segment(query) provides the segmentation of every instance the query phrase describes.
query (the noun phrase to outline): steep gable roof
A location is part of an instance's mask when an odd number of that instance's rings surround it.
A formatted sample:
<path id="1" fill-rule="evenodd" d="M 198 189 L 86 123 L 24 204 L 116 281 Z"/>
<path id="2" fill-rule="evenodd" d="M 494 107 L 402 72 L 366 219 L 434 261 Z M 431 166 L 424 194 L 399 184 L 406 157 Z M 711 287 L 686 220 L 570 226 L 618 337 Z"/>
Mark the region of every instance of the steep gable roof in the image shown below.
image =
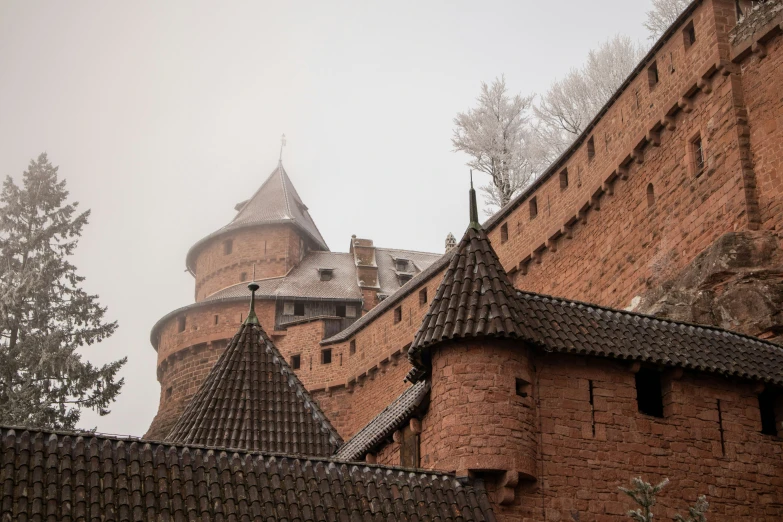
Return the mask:
<path id="1" fill-rule="evenodd" d="M 88 433 L 37 431 L 0 427 L 0 457 L 4 487 L 0 492 L 3 520 L 290 520 L 369 521 L 384 520 L 488 521 L 495 520 L 483 482 L 479 480 L 463 482 L 449 474 L 417 471 L 373 465 L 356 466 L 324 459 L 253 453 L 236 449 L 195 447 L 105 436 Z"/>
<path id="2" fill-rule="evenodd" d="M 192 246 L 187 255 L 186 264 L 192 270 L 195 253 L 202 244 L 211 238 L 230 231 L 258 225 L 287 223 L 293 225 L 306 236 L 311 239 L 318 249 L 328 251 L 328 246 L 321 235 L 306 206 L 298 194 L 282 164 L 281 162 L 250 199 L 238 205 L 239 211 L 229 224 L 207 236 Z"/>
<path id="3" fill-rule="evenodd" d="M 257 319 L 251 307 L 251 313 L 189 403 L 167 438 L 171 442 L 185 445 L 196 444 L 210 446 L 220 446 L 250 450 L 325 457 L 333 454 L 342 443 L 341 438 L 288 365 L 272 341 L 257 323 Z"/>

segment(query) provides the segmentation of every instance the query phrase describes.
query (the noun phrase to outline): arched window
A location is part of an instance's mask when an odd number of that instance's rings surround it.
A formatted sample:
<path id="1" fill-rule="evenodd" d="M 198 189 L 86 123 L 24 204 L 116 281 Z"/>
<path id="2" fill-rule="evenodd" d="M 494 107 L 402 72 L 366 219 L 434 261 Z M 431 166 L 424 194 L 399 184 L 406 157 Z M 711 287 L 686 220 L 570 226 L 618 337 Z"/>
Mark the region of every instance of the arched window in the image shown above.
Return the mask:
<path id="1" fill-rule="evenodd" d="M 647 187 L 647 199 L 648 207 L 651 207 L 655 205 L 655 197 L 654 188 L 652 183 L 650 183 Z"/>

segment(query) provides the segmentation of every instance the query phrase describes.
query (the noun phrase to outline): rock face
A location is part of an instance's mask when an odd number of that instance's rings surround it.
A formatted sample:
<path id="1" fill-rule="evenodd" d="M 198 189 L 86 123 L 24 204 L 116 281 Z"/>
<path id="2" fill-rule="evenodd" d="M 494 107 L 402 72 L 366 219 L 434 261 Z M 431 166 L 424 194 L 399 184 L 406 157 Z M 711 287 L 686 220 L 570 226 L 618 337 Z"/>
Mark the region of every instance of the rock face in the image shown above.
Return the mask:
<path id="1" fill-rule="evenodd" d="M 634 311 L 671 319 L 715 326 L 771 340 L 783 345 L 783 251 L 778 237 L 774 232 L 764 231 L 755 232 L 745 231 L 728 233 L 720 237 L 707 249 L 695 258 L 677 277 L 647 292 L 635 300 Z"/>

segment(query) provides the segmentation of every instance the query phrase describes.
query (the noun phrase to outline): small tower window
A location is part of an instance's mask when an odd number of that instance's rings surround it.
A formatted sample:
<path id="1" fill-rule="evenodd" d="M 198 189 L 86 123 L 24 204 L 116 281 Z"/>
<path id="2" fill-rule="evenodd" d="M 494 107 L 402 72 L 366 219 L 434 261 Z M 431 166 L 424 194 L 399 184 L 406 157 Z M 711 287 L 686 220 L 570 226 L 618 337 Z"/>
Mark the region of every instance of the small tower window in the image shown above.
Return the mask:
<path id="1" fill-rule="evenodd" d="M 650 90 L 654 89 L 656 85 L 657 85 L 659 81 L 659 77 L 657 65 L 657 62 L 653 62 L 648 69 L 648 79 Z"/>
<path id="2" fill-rule="evenodd" d="M 568 171 L 567 169 L 563 169 L 560 173 L 560 186 L 561 190 L 566 190 L 564 189 L 568 188 L 569 182 L 568 175 Z"/>
<path id="3" fill-rule="evenodd" d="M 326 364 L 331 364 L 332 360 L 332 350 L 329 348 L 321 350 L 321 363 L 325 365 Z"/>
<path id="4" fill-rule="evenodd" d="M 536 218 L 538 211 L 537 205 L 537 201 L 535 197 L 532 197 L 529 203 L 530 214 L 530 218 L 531 220 L 535 218 Z"/>
<path id="5" fill-rule="evenodd" d="M 524 398 L 529 396 L 531 391 L 531 383 L 521 378 L 515 378 L 516 388 L 516 395 Z"/>
<path id="6" fill-rule="evenodd" d="M 428 300 L 427 291 L 427 287 L 423 288 L 419 291 L 419 302 L 420 306 L 423 305 L 427 304 Z"/>
<path id="7" fill-rule="evenodd" d="M 778 416 L 776 410 L 776 395 L 773 390 L 765 389 L 762 393 L 758 395 L 758 400 L 761 418 L 761 434 L 778 436 Z"/>
<path id="8" fill-rule="evenodd" d="M 346 306 L 344 305 L 336 305 L 336 316 L 342 318 L 346 317 Z"/>
<path id="9" fill-rule="evenodd" d="M 356 353 L 356 341 L 351 339 L 349 347 L 349 351 L 350 355 L 352 355 Z"/>
<path id="10" fill-rule="evenodd" d="M 219 315 L 214 315 L 214 325 L 218 325 L 219 323 Z"/>
<path id="11" fill-rule="evenodd" d="M 663 417 L 663 402 L 661 378 L 660 372 L 652 369 L 645 368 L 641 368 L 635 375 L 638 408 L 639 412 L 648 415 L 661 418 Z"/>
<path id="12" fill-rule="evenodd" d="M 647 187 L 647 201 L 648 207 L 653 207 L 655 204 L 655 197 L 654 188 L 652 183 L 650 183 Z"/>
<path id="13" fill-rule="evenodd" d="M 593 160 L 595 156 L 595 152 L 594 137 L 591 136 L 588 141 L 587 144 L 587 148 L 588 160 L 592 161 Z"/>
<path id="14" fill-rule="evenodd" d="M 185 331 L 186 327 L 186 316 L 182 316 L 178 318 L 178 332 L 181 333 Z"/>
<path id="15" fill-rule="evenodd" d="M 292 370 L 296 370 L 300 369 L 301 365 L 301 355 L 297 354 L 298 355 L 292 355 L 290 361 Z"/>
<path id="16" fill-rule="evenodd" d="M 691 146 L 693 161 L 693 166 L 695 175 L 699 175 L 703 171 L 705 164 L 704 153 L 702 140 L 699 134 L 691 142 Z"/>
<path id="17" fill-rule="evenodd" d="M 232 239 L 228 239 L 223 242 L 223 247 L 224 255 L 228 255 L 232 253 L 233 249 L 233 241 Z"/>
<path id="18" fill-rule="evenodd" d="M 686 50 L 690 48 L 696 41 L 696 34 L 694 24 L 691 20 L 683 30 L 683 35 L 684 45 Z"/>
<path id="19" fill-rule="evenodd" d="M 399 306 L 394 309 L 394 324 L 401 322 L 402 318 L 402 310 L 401 306 Z"/>
<path id="20" fill-rule="evenodd" d="M 294 305 L 294 316 L 304 316 L 305 314 L 305 303 L 303 302 L 295 302 Z"/>
<path id="21" fill-rule="evenodd" d="M 505 223 L 501 225 L 500 233 L 501 243 L 504 243 L 508 241 L 508 227 L 507 223 Z"/>

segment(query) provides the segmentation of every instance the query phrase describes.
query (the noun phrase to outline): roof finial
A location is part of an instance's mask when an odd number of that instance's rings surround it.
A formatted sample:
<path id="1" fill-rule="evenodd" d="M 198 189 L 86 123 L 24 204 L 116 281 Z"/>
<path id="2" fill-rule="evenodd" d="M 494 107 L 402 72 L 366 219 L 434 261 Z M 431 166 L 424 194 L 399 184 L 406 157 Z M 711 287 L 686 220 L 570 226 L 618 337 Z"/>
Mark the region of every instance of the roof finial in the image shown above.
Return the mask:
<path id="1" fill-rule="evenodd" d="M 470 171 L 470 189 L 469 194 L 470 216 L 470 221 L 469 228 L 473 228 L 477 230 L 481 230 L 481 226 L 478 220 L 478 215 L 476 199 L 476 195 L 475 191 L 473 187 L 473 183 L 472 168 Z"/>
<path id="2" fill-rule="evenodd" d="M 259 284 L 253 282 L 248 285 L 248 288 L 251 292 L 251 297 L 250 310 L 247 317 L 244 322 L 245 324 L 261 325 L 254 309 L 255 305 L 255 293 L 259 288 Z"/>
<path id="3" fill-rule="evenodd" d="M 281 139 L 281 143 L 279 159 L 279 162 L 281 165 L 282 161 L 282 156 L 283 148 L 286 144 L 286 138 L 285 134 L 282 134 Z"/>

